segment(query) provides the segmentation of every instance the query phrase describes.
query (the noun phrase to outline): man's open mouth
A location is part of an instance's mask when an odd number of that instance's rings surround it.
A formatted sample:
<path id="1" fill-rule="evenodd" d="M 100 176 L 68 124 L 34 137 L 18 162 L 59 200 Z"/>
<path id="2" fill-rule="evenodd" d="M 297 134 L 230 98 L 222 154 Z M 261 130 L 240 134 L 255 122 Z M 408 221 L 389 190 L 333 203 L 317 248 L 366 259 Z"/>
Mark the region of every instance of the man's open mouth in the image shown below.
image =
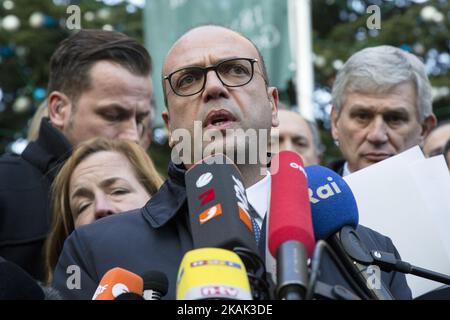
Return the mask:
<path id="1" fill-rule="evenodd" d="M 212 111 L 207 115 L 206 119 L 203 124 L 203 127 L 209 129 L 226 129 L 232 127 L 236 121 L 237 120 L 229 111 L 221 109 L 221 110 Z"/>

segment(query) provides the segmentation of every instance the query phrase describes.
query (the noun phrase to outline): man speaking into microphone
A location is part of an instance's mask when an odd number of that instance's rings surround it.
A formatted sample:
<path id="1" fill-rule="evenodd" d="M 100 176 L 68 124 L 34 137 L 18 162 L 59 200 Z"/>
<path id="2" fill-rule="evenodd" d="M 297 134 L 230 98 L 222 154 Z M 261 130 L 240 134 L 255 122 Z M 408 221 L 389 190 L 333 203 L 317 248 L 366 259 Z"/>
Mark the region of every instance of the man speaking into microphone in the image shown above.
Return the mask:
<path id="1" fill-rule="evenodd" d="M 183 256 L 194 248 L 187 198 L 185 174 L 195 163 L 210 155 L 223 153 L 235 163 L 242 176 L 242 182 L 248 198 L 251 229 L 255 231 L 260 256 L 265 258 L 266 228 L 265 218 L 269 208 L 271 181 L 267 168 L 267 151 L 271 128 L 278 125 L 277 109 L 278 103 L 278 93 L 276 88 L 270 86 L 262 56 L 254 44 L 244 36 L 221 26 L 206 25 L 194 28 L 183 35 L 170 49 L 163 66 L 162 82 L 167 109 L 162 115 L 169 132 L 169 144 L 173 151 L 168 170 L 168 178 L 161 188 L 143 208 L 127 213 L 102 219 L 93 224 L 77 229 L 67 240 L 55 271 L 53 284 L 69 299 L 91 299 L 104 273 L 116 266 L 138 274 L 150 270 L 161 271 L 167 275 L 169 286 L 165 299 L 175 299 L 177 273 Z M 70 274 L 66 269 L 73 264 L 80 267 L 80 284 L 78 288 L 70 289 Z M 206 224 L 222 213 L 223 206 L 205 209 L 199 221 Z M 206 203 L 216 196 L 213 191 L 206 190 L 199 202 Z M 200 186 L 211 178 L 206 175 L 198 182 Z"/>

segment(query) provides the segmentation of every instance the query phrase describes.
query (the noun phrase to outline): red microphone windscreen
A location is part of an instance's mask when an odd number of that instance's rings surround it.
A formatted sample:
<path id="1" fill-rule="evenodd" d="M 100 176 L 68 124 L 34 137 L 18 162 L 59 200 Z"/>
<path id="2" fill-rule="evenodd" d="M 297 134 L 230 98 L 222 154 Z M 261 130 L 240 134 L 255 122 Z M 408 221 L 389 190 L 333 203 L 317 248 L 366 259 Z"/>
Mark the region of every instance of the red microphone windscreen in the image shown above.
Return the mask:
<path id="1" fill-rule="evenodd" d="M 277 250 L 281 244 L 287 241 L 292 240 L 298 241 L 304 245 L 310 257 L 313 252 L 315 243 L 308 189 L 308 184 L 301 157 L 297 153 L 290 151 L 282 151 L 271 160 L 271 193 L 268 235 L 268 245 L 272 256 L 276 257 Z"/>

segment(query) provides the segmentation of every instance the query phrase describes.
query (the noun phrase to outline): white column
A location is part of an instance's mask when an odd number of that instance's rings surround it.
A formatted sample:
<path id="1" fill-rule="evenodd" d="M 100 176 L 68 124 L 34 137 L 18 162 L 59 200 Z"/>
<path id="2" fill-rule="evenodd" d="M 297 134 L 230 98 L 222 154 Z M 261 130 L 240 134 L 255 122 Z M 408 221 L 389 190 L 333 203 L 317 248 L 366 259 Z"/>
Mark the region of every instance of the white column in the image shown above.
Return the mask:
<path id="1" fill-rule="evenodd" d="M 313 62 L 312 40 L 311 37 L 312 33 L 311 14 L 311 0 L 288 0 L 290 38 L 291 44 L 293 50 L 296 63 L 296 89 L 299 112 L 306 120 L 314 121 L 313 98 L 314 83 Z"/>

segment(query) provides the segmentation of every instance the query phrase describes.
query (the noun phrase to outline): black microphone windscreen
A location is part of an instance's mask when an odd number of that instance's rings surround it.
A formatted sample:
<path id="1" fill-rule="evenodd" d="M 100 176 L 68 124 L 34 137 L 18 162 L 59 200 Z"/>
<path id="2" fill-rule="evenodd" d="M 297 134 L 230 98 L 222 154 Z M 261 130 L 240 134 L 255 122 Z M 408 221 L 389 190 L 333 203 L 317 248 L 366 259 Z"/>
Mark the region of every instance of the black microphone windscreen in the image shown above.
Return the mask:
<path id="1" fill-rule="evenodd" d="M 136 293 L 132 292 L 128 292 L 121 294 L 116 298 L 113 300 L 145 300 L 142 296 Z"/>
<path id="2" fill-rule="evenodd" d="M 163 273 L 159 271 L 146 271 L 142 276 L 142 277 L 144 284 L 144 291 L 147 290 L 154 290 L 160 292 L 162 296 L 166 295 L 167 294 L 169 283 L 168 285 L 168 280 L 167 276 Z"/>
<path id="3" fill-rule="evenodd" d="M 221 153 L 204 159 L 189 169 L 185 175 L 187 197 L 194 248 L 214 247 L 232 250 L 236 247 L 245 247 L 255 252 L 259 251 L 256 244 L 249 204 L 241 174 L 233 162 Z"/>

